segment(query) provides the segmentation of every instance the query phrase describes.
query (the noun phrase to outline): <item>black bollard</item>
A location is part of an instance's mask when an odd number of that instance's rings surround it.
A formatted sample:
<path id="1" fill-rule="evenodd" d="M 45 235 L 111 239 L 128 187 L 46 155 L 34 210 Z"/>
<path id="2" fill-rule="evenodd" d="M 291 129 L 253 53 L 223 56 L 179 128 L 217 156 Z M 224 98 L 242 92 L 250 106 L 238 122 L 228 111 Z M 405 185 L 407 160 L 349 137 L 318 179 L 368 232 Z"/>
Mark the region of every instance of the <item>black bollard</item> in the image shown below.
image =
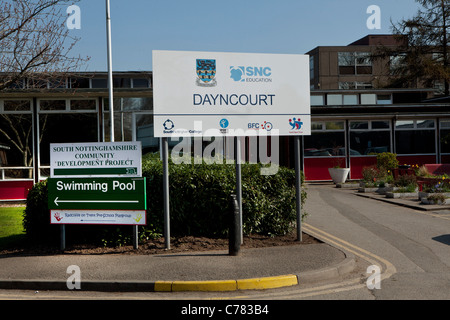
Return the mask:
<path id="1" fill-rule="evenodd" d="M 230 216 L 229 239 L 229 255 L 234 256 L 240 255 L 239 254 L 241 242 L 240 239 L 240 222 L 239 207 L 236 195 L 232 194 L 231 197 L 231 201 L 232 203 L 230 211 Z"/>

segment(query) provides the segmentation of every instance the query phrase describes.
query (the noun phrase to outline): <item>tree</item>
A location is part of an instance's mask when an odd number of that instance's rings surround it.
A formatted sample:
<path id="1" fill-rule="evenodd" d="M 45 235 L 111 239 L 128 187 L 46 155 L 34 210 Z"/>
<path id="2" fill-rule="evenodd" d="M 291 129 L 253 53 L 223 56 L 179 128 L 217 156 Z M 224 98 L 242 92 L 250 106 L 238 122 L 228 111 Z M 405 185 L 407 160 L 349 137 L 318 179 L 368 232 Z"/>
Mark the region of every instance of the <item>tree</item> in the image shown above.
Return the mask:
<path id="1" fill-rule="evenodd" d="M 450 25 L 450 0 L 416 0 L 421 6 L 417 13 L 413 18 L 407 19 L 403 19 L 396 24 L 393 23 L 392 30 L 394 35 L 397 39 L 398 44 L 395 48 L 389 47 L 380 47 L 373 56 L 374 59 L 381 58 L 388 60 L 392 76 L 391 79 L 390 87 L 418 87 L 422 85 L 426 87 L 433 87 L 436 81 L 440 81 L 444 83 L 444 95 L 449 95 L 450 70 L 449 49 L 449 38 L 448 29 Z"/>
<path id="2" fill-rule="evenodd" d="M 88 58 L 71 57 L 70 52 L 79 39 L 70 35 L 66 23 L 67 15 L 65 11 L 69 4 L 68 0 L 5 0 L 0 2 L 0 52 L 1 56 L 0 63 L 0 91 L 10 87 L 24 80 L 28 80 L 28 87 L 42 88 L 44 82 L 64 78 L 64 73 L 77 70 Z M 78 2 L 76 0 L 69 3 Z"/>
<path id="3" fill-rule="evenodd" d="M 65 81 L 70 72 L 77 71 L 89 58 L 71 57 L 70 52 L 79 39 L 70 35 L 66 23 L 67 16 L 66 11 L 68 6 L 79 0 L 68 1 L 64 0 L 0 0 L 0 92 L 16 87 L 22 88 L 25 84 L 27 88 L 42 89 L 47 88 L 47 82 L 51 83 L 53 87 L 59 87 L 61 81 Z M 15 151 L 21 154 L 23 166 L 31 166 L 32 162 L 31 138 L 32 134 L 31 118 L 19 112 L 18 114 L 4 113 L 0 114 L 0 134 Z M 17 101 L 16 105 L 9 106 L 9 111 L 21 111 L 23 101 Z M 44 123 L 40 129 L 41 134 L 40 141 L 46 125 L 46 119 L 44 115 Z"/>

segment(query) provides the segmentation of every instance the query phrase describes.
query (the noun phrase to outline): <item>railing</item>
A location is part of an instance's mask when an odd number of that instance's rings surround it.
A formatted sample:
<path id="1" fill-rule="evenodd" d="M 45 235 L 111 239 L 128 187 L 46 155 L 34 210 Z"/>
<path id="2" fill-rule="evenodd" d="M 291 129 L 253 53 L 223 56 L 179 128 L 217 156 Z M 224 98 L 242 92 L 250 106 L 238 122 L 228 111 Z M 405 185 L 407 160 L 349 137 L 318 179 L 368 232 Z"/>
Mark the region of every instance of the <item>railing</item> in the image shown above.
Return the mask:
<path id="1" fill-rule="evenodd" d="M 32 170 L 35 168 L 31 167 L 27 167 L 20 166 L 16 167 L 0 167 L 0 181 L 9 181 L 28 180 L 33 180 Z M 5 171 L 9 171 L 10 170 L 30 170 L 30 177 L 28 178 L 23 178 L 25 177 L 19 178 L 6 177 Z"/>

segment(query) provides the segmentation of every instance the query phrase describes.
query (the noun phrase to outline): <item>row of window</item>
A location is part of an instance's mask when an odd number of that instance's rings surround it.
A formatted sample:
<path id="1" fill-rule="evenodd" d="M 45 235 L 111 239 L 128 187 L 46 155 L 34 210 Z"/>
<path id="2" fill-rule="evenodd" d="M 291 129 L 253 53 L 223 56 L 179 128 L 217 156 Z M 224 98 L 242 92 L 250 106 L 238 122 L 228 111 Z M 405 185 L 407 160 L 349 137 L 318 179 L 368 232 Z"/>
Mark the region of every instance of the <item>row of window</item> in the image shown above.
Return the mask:
<path id="1" fill-rule="evenodd" d="M 100 77 L 91 78 L 71 77 L 73 78 L 68 78 L 52 80 L 41 80 L 23 79 L 9 86 L 10 89 L 80 89 L 84 88 L 89 89 L 97 89 L 108 88 L 108 77 L 98 78 Z M 149 78 L 113 77 L 113 88 L 128 88 L 132 89 L 147 88 L 151 88 L 151 82 Z"/>
<path id="2" fill-rule="evenodd" d="M 440 139 L 437 141 L 436 121 L 432 119 L 425 119 L 423 120 L 401 120 L 395 121 L 394 127 L 394 131 L 391 130 L 391 121 L 387 120 L 381 120 L 349 121 L 349 151 L 351 156 L 370 155 L 385 152 L 392 152 L 403 155 L 416 154 L 435 154 L 439 145 L 441 154 L 450 154 L 450 120 L 443 120 L 438 124 L 440 125 L 439 134 Z M 312 136 L 304 136 L 304 149 L 306 157 L 331 156 L 342 156 L 346 155 L 346 142 L 345 121 L 324 121 L 322 122 L 312 122 Z"/>
<path id="3" fill-rule="evenodd" d="M 76 111 L 93 112 L 98 110 L 97 103 L 97 99 L 40 99 L 38 102 L 38 112 L 55 112 L 68 111 L 66 112 Z M 153 102 L 151 98 L 114 98 L 114 110 L 119 111 L 144 111 L 152 110 Z M 28 113 L 32 111 L 32 101 L 29 99 L 25 100 L 19 99 L 0 100 L 0 113 Z M 104 111 L 109 111 L 109 106 L 108 99 L 104 99 Z"/>
<path id="4" fill-rule="evenodd" d="M 392 94 L 368 94 L 341 94 L 311 95 L 311 106 L 338 105 L 369 105 L 392 104 Z"/>

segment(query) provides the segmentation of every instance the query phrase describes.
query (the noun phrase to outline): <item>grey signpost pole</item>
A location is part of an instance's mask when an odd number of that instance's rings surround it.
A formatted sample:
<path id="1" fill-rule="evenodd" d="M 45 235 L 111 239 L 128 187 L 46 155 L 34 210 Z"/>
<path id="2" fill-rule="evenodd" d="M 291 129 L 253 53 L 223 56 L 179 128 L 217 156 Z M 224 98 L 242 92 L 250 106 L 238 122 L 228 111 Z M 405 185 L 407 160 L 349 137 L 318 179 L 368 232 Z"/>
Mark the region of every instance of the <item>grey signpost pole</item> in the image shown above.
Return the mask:
<path id="1" fill-rule="evenodd" d="M 169 159 L 168 150 L 168 138 L 165 137 L 161 138 L 162 148 L 163 173 L 163 182 L 164 204 L 164 228 L 165 246 L 168 251 L 170 248 L 170 218 L 169 195 L 169 174 L 168 157 Z"/>
<path id="2" fill-rule="evenodd" d="M 66 246 L 65 231 L 65 224 L 62 224 L 60 228 L 60 247 L 61 251 L 64 251 Z"/>
<path id="3" fill-rule="evenodd" d="M 236 136 L 235 141 L 235 156 L 236 162 L 235 161 L 236 170 L 236 194 L 239 207 L 239 214 L 240 232 L 239 230 L 240 238 L 240 242 L 242 245 L 243 241 L 243 232 L 242 209 L 242 192 L 241 169 L 241 138 L 240 136 Z"/>
<path id="4" fill-rule="evenodd" d="M 301 196 L 302 198 L 301 189 L 301 181 L 300 154 L 300 141 L 301 137 L 299 136 L 295 136 L 295 165 L 296 187 L 296 202 L 297 224 L 297 239 L 298 241 L 302 241 L 302 236 L 301 207 Z"/>

